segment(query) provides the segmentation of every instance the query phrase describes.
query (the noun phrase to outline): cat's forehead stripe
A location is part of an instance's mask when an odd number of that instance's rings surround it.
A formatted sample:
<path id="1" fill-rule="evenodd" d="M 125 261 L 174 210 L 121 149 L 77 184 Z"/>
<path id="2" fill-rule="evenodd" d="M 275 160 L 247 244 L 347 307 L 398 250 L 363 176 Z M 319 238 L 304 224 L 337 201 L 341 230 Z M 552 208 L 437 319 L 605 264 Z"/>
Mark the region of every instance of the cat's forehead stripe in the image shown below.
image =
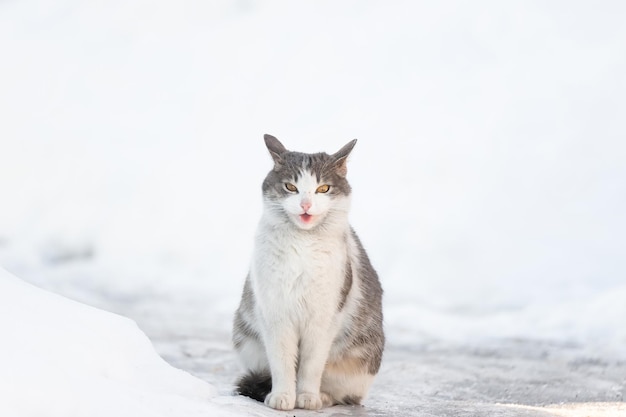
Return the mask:
<path id="1" fill-rule="evenodd" d="M 301 171 L 301 173 L 304 177 L 306 175 L 315 176 L 316 180 L 319 181 L 320 179 L 320 170 L 316 170 L 312 169 L 313 165 L 311 158 L 310 157 L 304 159 Z"/>
<path id="2" fill-rule="evenodd" d="M 297 182 L 301 175 L 307 175 L 311 174 L 315 176 L 318 182 L 321 179 L 325 164 L 327 161 L 328 155 L 323 153 L 313 154 L 308 154 L 296 152 L 291 152 L 287 157 L 287 162 L 286 167 L 289 172 L 290 177 Z"/>

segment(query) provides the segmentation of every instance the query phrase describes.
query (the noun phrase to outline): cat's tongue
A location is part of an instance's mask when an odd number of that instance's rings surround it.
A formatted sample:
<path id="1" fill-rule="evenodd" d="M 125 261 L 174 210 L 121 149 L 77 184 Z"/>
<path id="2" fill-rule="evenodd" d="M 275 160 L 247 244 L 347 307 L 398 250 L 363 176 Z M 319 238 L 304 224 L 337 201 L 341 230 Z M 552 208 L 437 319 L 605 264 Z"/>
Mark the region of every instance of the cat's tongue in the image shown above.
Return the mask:
<path id="1" fill-rule="evenodd" d="M 300 217 L 303 222 L 306 223 L 310 222 L 313 216 L 307 213 L 303 213 L 305 214 L 301 214 Z"/>

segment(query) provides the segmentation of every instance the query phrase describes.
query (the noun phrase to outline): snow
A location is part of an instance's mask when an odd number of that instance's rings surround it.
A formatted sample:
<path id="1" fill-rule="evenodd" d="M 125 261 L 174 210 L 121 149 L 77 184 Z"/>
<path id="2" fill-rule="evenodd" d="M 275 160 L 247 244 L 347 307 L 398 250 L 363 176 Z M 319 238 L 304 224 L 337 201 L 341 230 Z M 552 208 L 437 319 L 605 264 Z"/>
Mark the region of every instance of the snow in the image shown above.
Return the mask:
<path id="1" fill-rule="evenodd" d="M 217 394 L 214 388 L 184 372 L 171 367 L 157 355 L 148 339 L 131 320 L 78 303 L 32 286 L 16 278 L 4 270 L 0 270 L 0 325 L 3 341 L 0 357 L 0 366 L 3 370 L 0 383 L 3 399 L 0 405 L 0 414 L 7 416 L 126 416 L 149 415 L 161 416 L 192 415 L 205 415 L 210 412 L 230 415 L 227 410 L 208 401 Z"/>
<path id="2" fill-rule="evenodd" d="M 625 95 L 626 6 L 620 2 L 578 3 L 464 3 L 285 1 L 110 1 L 106 2 L 19 0 L 0 4 L 0 264 L 15 275 L 38 286 L 101 308 L 133 304 L 139 297 L 203 298 L 209 308 L 202 318 L 216 335 L 227 334 L 248 264 L 254 230 L 260 214 L 260 182 L 272 163 L 262 142 L 263 133 L 274 134 L 293 150 L 334 152 L 354 137 L 359 138 L 348 167 L 354 192 L 351 218 L 383 280 L 387 334 L 390 347 L 420 346 L 430 341 L 488 346 L 498 340 L 523 339 L 575 345 L 595 356 L 626 358 L 626 188 Z M 181 393 L 179 407 L 196 407 L 197 393 L 217 388 L 183 381 L 179 388 L 138 382 L 154 372 L 172 373 L 162 364 L 142 362 L 155 355 L 128 321 L 50 296 L 3 278 L 0 297 L 38 307 L 10 312 L 33 331 L 28 341 L 63 342 L 76 347 L 50 363 L 43 352 L 18 357 L 12 363 L 57 389 L 45 398 L 67 407 L 74 389 L 101 405 L 100 391 L 122 396 L 130 407 L 152 407 L 155 392 Z M 16 402 L 38 387 L 15 383 Z M 87 336 L 87 327 L 111 336 L 111 343 Z M 50 337 L 50 329 L 61 332 L 65 321 L 79 331 Z M 3 351 L 23 345 L 3 334 Z M 136 396 L 123 394 L 126 384 L 146 393 Z M 17 331 L 3 313 L 1 329 Z M 57 381 L 67 367 L 67 387 Z M 83 342 L 94 352 L 85 358 Z"/>

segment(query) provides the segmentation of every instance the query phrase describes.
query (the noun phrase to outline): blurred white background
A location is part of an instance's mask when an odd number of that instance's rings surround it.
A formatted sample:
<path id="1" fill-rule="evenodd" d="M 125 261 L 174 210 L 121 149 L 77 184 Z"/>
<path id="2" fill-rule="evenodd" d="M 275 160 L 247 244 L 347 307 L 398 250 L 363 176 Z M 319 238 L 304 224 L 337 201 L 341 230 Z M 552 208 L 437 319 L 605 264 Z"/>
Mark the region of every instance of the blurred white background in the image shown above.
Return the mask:
<path id="1" fill-rule="evenodd" d="M 352 220 L 380 274 L 386 291 L 386 313 L 391 343 L 418 343 L 425 338 L 466 341 L 513 337 L 550 339 L 623 354 L 626 341 L 626 55 L 626 3 L 615 1 L 434 2 L 408 1 L 139 1 L 13 0 L 0 2 L 0 265 L 26 280 L 89 302 L 93 293 L 119 298 L 147 292 L 199 293 L 215 301 L 215 316 L 227 318 L 236 307 L 261 209 L 260 183 L 272 165 L 261 136 L 271 132 L 292 150 L 334 152 L 352 138 L 359 138 L 348 168 L 353 194 Z"/>

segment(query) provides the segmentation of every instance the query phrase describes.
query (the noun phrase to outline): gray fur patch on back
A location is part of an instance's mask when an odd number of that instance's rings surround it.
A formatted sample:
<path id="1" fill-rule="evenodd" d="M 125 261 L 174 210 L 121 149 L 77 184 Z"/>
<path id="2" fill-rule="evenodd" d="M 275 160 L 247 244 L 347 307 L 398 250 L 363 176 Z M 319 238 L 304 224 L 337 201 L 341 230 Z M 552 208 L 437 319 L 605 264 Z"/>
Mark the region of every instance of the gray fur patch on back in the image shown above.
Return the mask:
<path id="1" fill-rule="evenodd" d="M 251 326 L 246 318 L 254 309 L 255 301 L 254 297 L 248 277 L 245 282 L 241 302 L 239 307 L 236 311 L 233 328 L 233 343 L 235 348 L 238 349 L 246 339 L 252 339 L 260 341 L 260 336 L 256 330 Z"/>
<path id="2" fill-rule="evenodd" d="M 338 306 L 338 311 L 342 310 L 344 306 L 349 293 L 352 287 L 353 282 L 352 265 L 348 262 L 346 266 L 344 281 L 341 291 L 340 296 L 340 300 Z"/>
<path id="3" fill-rule="evenodd" d="M 380 367 L 385 341 L 383 328 L 382 299 L 383 291 L 378 276 L 371 263 L 367 254 L 354 230 L 350 230 L 357 244 L 360 267 L 358 273 L 360 280 L 360 288 L 363 295 L 356 314 L 353 319 L 353 326 L 345 332 L 344 336 L 349 346 L 354 348 L 358 347 L 363 354 L 360 358 L 366 366 L 369 373 L 373 375 L 377 373 Z"/>

